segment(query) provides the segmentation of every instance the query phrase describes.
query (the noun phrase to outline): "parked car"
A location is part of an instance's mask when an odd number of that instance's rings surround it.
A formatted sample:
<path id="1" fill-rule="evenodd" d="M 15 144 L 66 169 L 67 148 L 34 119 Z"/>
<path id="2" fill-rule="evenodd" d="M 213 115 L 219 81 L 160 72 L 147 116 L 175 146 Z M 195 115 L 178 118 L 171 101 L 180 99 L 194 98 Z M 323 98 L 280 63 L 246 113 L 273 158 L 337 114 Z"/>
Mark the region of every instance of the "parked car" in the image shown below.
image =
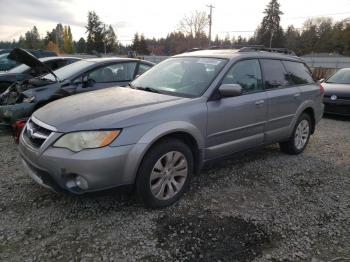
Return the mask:
<path id="1" fill-rule="evenodd" d="M 323 113 L 323 90 L 313 79 L 309 70 L 302 60 L 294 56 L 244 49 L 244 51 L 224 50 L 210 50 L 181 54 L 162 62 L 132 82 L 128 88 L 107 89 L 69 97 L 49 104 L 35 112 L 26 126 L 20 138 L 19 149 L 25 168 L 33 179 L 43 186 L 57 190 L 61 189 L 78 194 L 125 185 L 134 185 L 137 193 L 148 207 L 163 207 L 171 204 L 178 200 L 184 192 L 193 174 L 198 172 L 205 163 L 240 151 L 275 143 L 280 143 L 281 150 L 290 154 L 299 154 L 304 151 L 315 128 Z"/>
<path id="2" fill-rule="evenodd" d="M 0 73 L 0 94 L 4 92 L 9 86 L 15 82 L 20 81 L 26 80 L 45 74 L 49 73 L 46 68 L 39 67 L 31 67 L 24 64 L 20 64 L 22 65 L 17 66 L 6 72 Z M 49 68 L 52 70 L 56 70 L 62 67 L 82 59 L 74 57 L 59 56 L 54 57 L 50 57 L 42 58 L 38 59 Z"/>
<path id="3" fill-rule="evenodd" d="M 91 91 L 114 86 L 125 86 L 138 75 L 141 74 L 153 66 L 153 63 L 136 59 L 120 58 L 97 58 L 82 60 L 53 71 L 49 69 L 41 62 L 36 58 L 23 50 L 19 50 L 17 54 L 17 60 L 21 59 L 28 65 L 46 68 L 51 71 L 49 74 L 17 83 L 9 87 L 0 97 L 0 123 L 4 125 L 12 125 L 18 120 L 28 117 L 37 109 L 50 102 L 64 97 L 79 93 Z"/>
<path id="4" fill-rule="evenodd" d="M 21 64 L 9 58 L 8 56 L 12 50 L 10 49 L 0 50 L 0 71 L 7 71 L 19 65 Z M 56 53 L 52 51 L 42 50 L 37 50 L 25 49 L 26 51 L 30 53 L 34 56 L 38 58 L 42 58 L 47 57 L 57 56 L 57 54 Z"/>
<path id="5" fill-rule="evenodd" d="M 323 80 L 322 86 L 324 87 L 325 91 L 324 97 L 325 111 L 326 114 L 332 114 L 339 115 L 350 116 L 350 68 L 341 69 L 324 81 Z"/>

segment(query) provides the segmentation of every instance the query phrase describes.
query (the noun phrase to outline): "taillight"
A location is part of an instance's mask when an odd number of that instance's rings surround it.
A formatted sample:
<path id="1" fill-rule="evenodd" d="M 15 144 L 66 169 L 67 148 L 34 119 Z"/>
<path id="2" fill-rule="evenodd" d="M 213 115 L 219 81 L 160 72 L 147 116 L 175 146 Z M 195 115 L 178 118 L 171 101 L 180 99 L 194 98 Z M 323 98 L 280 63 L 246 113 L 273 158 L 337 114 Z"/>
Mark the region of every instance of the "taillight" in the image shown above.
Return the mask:
<path id="1" fill-rule="evenodd" d="M 17 142 L 19 141 L 19 139 L 21 132 L 25 125 L 28 119 L 19 119 L 21 120 L 17 120 L 12 126 L 14 131 L 14 137 Z"/>
<path id="2" fill-rule="evenodd" d="M 324 94 L 324 88 L 320 82 L 319 85 L 319 86 L 321 94 Z"/>

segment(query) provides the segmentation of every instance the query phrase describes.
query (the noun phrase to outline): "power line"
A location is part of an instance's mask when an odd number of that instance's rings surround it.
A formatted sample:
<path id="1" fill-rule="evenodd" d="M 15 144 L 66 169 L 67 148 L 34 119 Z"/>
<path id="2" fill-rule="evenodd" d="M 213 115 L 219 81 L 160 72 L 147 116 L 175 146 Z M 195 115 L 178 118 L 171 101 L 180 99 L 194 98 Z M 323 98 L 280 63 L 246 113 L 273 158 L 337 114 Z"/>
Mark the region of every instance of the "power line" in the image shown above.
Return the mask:
<path id="1" fill-rule="evenodd" d="M 291 19 L 301 19 L 310 18 L 317 17 L 328 16 L 339 15 L 346 14 L 350 14 L 350 11 L 345 12 L 336 13 L 322 14 L 309 16 L 299 17 L 289 17 L 291 18 L 286 17 L 286 18 Z"/>

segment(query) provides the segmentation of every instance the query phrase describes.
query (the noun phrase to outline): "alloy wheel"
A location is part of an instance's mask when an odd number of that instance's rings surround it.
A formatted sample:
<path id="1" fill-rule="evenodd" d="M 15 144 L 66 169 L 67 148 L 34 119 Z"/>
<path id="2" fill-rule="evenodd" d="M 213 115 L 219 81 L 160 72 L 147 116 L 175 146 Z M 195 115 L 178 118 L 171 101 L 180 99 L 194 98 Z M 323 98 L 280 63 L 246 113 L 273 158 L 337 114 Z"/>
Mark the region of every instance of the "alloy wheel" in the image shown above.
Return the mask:
<path id="1" fill-rule="evenodd" d="M 180 192 L 184 185 L 188 176 L 188 163 L 185 156 L 180 152 L 176 151 L 172 151 L 165 154 L 158 159 L 153 168 L 150 177 L 150 188 L 152 193 L 157 199 L 161 200 L 165 200 L 173 198 L 178 192 Z"/>
<path id="2" fill-rule="evenodd" d="M 310 130 L 309 123 L 308 121 L 304 119 L 304 120 L 301 121 L 297 127 L 295 133 L 294 141 L 295 147 L 299 150 L 300 150 L 306 145 L 309 135 Z"/>

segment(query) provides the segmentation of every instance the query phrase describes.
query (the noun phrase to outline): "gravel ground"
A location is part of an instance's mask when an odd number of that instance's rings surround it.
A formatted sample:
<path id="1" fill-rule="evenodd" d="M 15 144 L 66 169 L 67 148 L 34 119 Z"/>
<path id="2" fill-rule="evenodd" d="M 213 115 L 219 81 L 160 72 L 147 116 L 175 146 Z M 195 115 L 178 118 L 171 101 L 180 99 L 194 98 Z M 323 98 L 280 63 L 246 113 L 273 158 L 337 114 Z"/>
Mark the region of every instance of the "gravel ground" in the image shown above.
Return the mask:
<path id="1" fill-rule="evenodd" d="M 350 121 L 345 119 L 323 119 L 305 152 L 298 156 L 289 156 L 281 153 L 276 145 L 214 164 L 192 180 L 189 192 L 176 205 L 160 210 L 146 210 L 132 195 L 113 190 L 106 192 L 81 196 L 73 196 L 52 193 L 38 186 L 22 171 L 16 147 L 8 133 L 0 131 L 0 261 L 192 261 L 350 261 Z"/>

